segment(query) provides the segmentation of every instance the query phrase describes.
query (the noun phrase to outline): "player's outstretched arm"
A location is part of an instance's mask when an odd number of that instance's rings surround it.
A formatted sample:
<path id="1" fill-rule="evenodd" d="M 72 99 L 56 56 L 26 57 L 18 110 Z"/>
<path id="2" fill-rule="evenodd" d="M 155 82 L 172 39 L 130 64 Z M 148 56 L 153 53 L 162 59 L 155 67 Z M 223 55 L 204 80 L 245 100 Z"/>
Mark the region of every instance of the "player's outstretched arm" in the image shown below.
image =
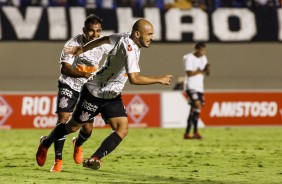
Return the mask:
<path id="1" fill-rule="evenodd" d="M 169 85 L 171 81 L 171 80 L 173 77 L 172 75 L 156 76 L 146 76 L 138 75 L 140 74 L 136 72 L 134 73 L 129 73 L 128 76 L 130 83 L 134 85 L 146 85 L 160 83 L 158 84 Z"/>
<path id="2" fill-rule="evenodd" d="M 83 46 L 65 46 L 64 48 L 64 52 L 68 54 L 73 54 L 71 55 L 77 56 L 84 52 L 85 52 L 92 49 L 96 47 L 98 47 L 104 44 L 110 44 L 110 41 L 109 36 L 105 36 L 103 37 L 102 37 L 96 40 L 93 40 L 89 42 L 82 47 Z"/>

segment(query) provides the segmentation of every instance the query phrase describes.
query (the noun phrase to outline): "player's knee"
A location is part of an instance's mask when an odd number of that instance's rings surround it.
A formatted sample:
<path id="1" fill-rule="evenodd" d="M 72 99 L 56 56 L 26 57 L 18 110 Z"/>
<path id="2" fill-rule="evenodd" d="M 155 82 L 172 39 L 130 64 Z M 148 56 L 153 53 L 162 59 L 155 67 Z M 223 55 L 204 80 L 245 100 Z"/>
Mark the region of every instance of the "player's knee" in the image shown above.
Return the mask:
<path id="1" fill-rule="evenodd" d="M 84 124 L 82 127 L 82 131 L 87 134 L 89 135 L 92 134 L 93 125 L 92 124 L 88 125 L 89 124 Z"/>
<path id="2" fill-rule="evenodd" d="M 66 126 L 65 125 L 67 133 L 72 133 L 77 131 L 81 126 L 81 124 L 80 124 L 73 119 L 69 119 L 71 120 L 67 121 Z"/>
<path id="3" fill-rule="evenodd" d="M 69 113 L 58 113 L 58 119 L 57 124 L 61 123 L 62 122 L 66 123 L 69 119 L 71 114 Z"/>
<path id="4" fill-rule="evenodd" d="M 122 139 L 128 135 L 128 128 L 118 128 L 120 129 L 116 130 L 116 132 Z"/>

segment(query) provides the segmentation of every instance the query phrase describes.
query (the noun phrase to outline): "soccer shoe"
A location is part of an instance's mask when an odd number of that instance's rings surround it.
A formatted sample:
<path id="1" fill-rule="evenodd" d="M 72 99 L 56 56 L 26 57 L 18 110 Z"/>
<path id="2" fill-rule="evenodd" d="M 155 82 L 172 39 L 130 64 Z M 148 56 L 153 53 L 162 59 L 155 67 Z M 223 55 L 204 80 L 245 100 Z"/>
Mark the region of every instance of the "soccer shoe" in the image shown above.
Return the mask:
<path id="1" fill-rule="evenodd" d="M 58 159 L 55 159 L 54 164 L 50 171 L 51 172 L 61 172 L 62 168 L 62 164 L 63 164 L 62 160 Z"/>
<path id="2" fill-rule="evenodd" d="M 197 132 L 195 132 L 193 136 L 194 139 L 202 139 L 203 137 Z"/>
<path id="3" fill-rule="evenodd" d="M 192 139 L 192 137 L 187 133 L 184 134 L 184 139 Z"/>
<path id="4" fill-rule="evenodd" d="M 90 159 L 87 159 L 83 161 L 83 167 L 85 167 L 95 170 L 97 170 L 101 167 L 102 163 L 100 159 L 99 161 L 99 159 L 95 157 L 91 157 Z"/>
<path id="5" fill-rule="evenodd" d="M 43 166 L 44 166 L 47 156 L 47 153 L 49 148 L 43 146 L 43 142 L 45 138 L 46 139 L 47 136 L 43 136 L 40 138 L 40 142 L 36 155 L 37 164 L 42 167 Z"/>
<path id="6" fill-rule="evenodd" d="M 82 146 L 77 146 L 75 145 L 76 141 L 76 137 L 73 137 L 72 140 L 74 148 L 73 157 L 74 160 L 76 164 L 81 164 L 83 161 L 83 157 Z"/>

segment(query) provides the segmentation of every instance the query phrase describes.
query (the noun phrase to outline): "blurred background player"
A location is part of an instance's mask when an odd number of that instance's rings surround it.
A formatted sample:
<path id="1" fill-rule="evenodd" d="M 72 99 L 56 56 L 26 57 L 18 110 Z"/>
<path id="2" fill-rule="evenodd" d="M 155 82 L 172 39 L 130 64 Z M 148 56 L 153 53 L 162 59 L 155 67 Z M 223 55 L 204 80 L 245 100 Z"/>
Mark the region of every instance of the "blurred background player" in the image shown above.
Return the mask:
<path id="1" fill-rule="evenodd" d="M 57 108 L 56 112 L 58 116 L 57 124 L 65 122 L 69 119 L 77 101 L 81 90 L 82 85 L 84 84 L 91 75 L 95 74 L 99 67 L 99 61 L 102 59 L 103 55 L 106 51 L 106 45 L 101 46 L 74 57 L 73 56 L 62 51 L 60 59 L 61 69 L 61 74 L 59 78 L 58 85 Z M 65 46 L 83 46 L 88 42 L 95 39 L 99 38 L 101 34 L 102 28 L 102 19 L 95 15 L 91 14 L 84 20 L 83 34 L 80 34 L 72 38 L 66 42 Z M 86 141 L 90 136 L 92 132 L 93 123 L 85 123 L 80 130 L 78 138 L 73 140 L 75 145 L 74 150 L 74 159 L 77 164 L 81 164 L 83 160 L 82 155 L 82 148 L 80 144 L 81 140 Z M 60 172 L 62 169 L 62 153 L 64 144 L 66 137 L 64 137 L 54 142 L 55 156 L 54 166 L 49 170 L 52 172 Z"/>
<path id="2" fill-rule="evenodd" d="M 204 98 L 204 75 L 210 75 L 210 66 L 208 63 L 207 57 L 205 56 L 206 52 L 206 46 L 204 42 L 200 42 L 195 44 L 195 50 L 193 53 L 189 53 L 183 56 L 183 62 L 186 75 L 185 81 L 183 87 L 186 92 L 189 99 L 189 103 L 191 107 L 189 115 L 187 122 L 187 127 L 184 135 L 184 139 L 189 139 L 193 138 L 197 139 L 201 139 L 203 137 L 199 134 L 198 127 L 198 122 L 201 110 L 205 103 Z M 190 135 L 190 131 L 192 126 L 194 127 L 193 136 Z"/>
<path id="3" fill-rule="evenodd" d="M 100 159 L 112 152 L 120 143 L 128 133 L 128 120 L 125 108 L 121 97 L 121 93 L 127 80 L 129 79 L 130 83 L 136 85 L 146 85 L 160 83 L 158 84 L 169 85 L 171 81 L 172 75 L 156 76 L 144 76 L 140 75 L 139 61 L 140 55 L 140 49 L 143 47 L 148 48 L 153 40 L 154 29 L 152 24 L 148 21 L 144 19 L 139 19 L 134 23 L 131 33 L 115 34 L 96 40 L 90 42 L 82 48 L 81 46 L 75 47 L 66 47 L 66 51 L 79 56 L 81 53 L 106 43 L 113 45 L 115 46 L 110 52 L 105 62 L 93 78 L 89 79 L 82 88 L 78 102 L 70 120 L 65 123 L 58 124 L 48 136 L 42 137 L 36 155 L 36 159 L 39 166 L 43 166 L 46 160 L 47 152 L 53 141 L 61 138 L 67 134 L 77 131 L 84 123 L 92 123 L 96 115 L 100 113 L 105 121 L 107 123 L 112 127 L 113 131 L 108 137 L 104 139 L 100 146 L 91 157 L 83 162 L 83 166 L 96 170 L 100 168 L 101 164 Z"/>

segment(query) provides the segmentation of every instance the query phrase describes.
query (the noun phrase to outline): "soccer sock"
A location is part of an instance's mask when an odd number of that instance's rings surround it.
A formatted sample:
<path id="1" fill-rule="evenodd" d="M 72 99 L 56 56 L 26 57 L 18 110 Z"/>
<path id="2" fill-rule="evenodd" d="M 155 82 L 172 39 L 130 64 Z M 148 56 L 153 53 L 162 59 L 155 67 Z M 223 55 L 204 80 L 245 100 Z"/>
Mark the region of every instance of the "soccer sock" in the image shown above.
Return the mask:
<path id="1" fill-rule="evenodd" d="M 191 110 L 188 118 L 187 121 L 187 123 L 186 132 L 184 133 L 189 134 L 192 126 L 192 121 L 193 113 Z"/>
<path id="2" fill-rule="evenodd" d="M 120 143 L 122 140 L 122 138 L 115 132 L 112 133 L 104 140 L 100 146 L 92 156 L 97 157 L 99 159 L 100 159 L 105 156 L 112 152 Z"/>
<path id="3" fill-rule="evenodd" d="M 84 142 L 88 140 L 91 135 L 91 133 L 89 134 L 85 132 L 81 129 L 79 130 L 79 134 L 75 144 L 77 146 L 81 146 Z"/>
<path id="4" fill-rule="evenodd" d="M 43 146 L 49 148 L 54 141 L 64 137 L 64 136 L 68 134 L 65 127 L 65 123 L 61 123 L 57 124 L 55 128 L 53 130 L 47 137 L 43 142 Z"/>
<path id="5" fill-rule="evenodd" d="M 54 145 L 55 155 L 55 159 L 59 159 L 62 160 L 62 154 L 64 145 L 66 138 L 66 136 L 63 136 L 63 137 L 57 140 L 55 140 Z"/>
<path id="6" fill-rule="evenodd" d="M 198 130 L 198 122 L 200 111 L 200 109 L 196 109 L 193 114 L 192 120 L 193 122 L 194 128 L 194 132 L 195 134 Z"/>

